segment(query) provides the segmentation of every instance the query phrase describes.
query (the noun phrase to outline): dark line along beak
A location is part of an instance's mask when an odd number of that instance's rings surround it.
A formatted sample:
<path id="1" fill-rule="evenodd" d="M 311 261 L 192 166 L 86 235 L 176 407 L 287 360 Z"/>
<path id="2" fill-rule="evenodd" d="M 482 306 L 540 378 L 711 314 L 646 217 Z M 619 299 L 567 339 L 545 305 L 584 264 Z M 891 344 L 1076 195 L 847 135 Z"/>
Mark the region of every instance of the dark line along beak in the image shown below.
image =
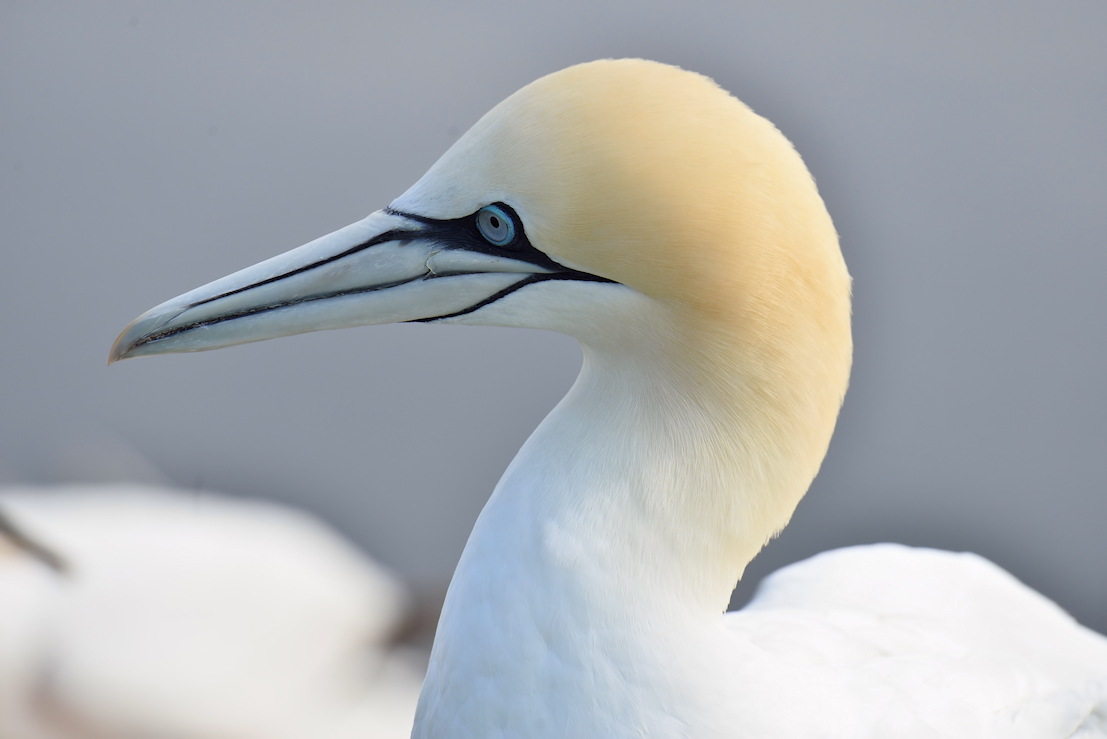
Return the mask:
<path id="1" fill-rule="evenodd" d="M 319 330 L 385 323 L 438 320 L 467 314 L 529 284 L 550 279 L 607 280 L 563 267 L 529 244 L 520 222 L 514 243 L 499 248 L 482 239 L 473 216 L 443 221 L 385 210 L 310 243 L 216 281 L 161 304 L 136 319 L 118 337 L 109 354 L 109 364 L 119 359 L 156 354 L 200 351 Z"/>

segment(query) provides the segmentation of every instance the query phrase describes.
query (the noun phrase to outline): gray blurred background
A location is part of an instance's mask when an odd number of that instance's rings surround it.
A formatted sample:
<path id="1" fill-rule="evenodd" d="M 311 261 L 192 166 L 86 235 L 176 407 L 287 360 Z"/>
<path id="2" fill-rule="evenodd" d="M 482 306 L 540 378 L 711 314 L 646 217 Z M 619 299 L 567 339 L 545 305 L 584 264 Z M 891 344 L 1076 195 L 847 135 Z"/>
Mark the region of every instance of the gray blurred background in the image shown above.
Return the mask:
<path id="1" fill-rule="evenodd" d="M 158 302 L 359 219 L 404 191 L 480 114 L 522 85 L 566 65 L 602 57 L 644 56 L 708 74 L 779 126 L 804 155 L 834 216 L 855 282 L 856 359 L 852 385 L 826 464 L 789 528 L 751 566 L 733 601 L 739 606 L 766 572 L 829 547 L 886 540 L 979 552 L 1054 599 L 1085 623 L 1107 632 L 1107 331 L 1107 5 L 1101 1 L 1038 3 L 593 3 L 50 3 L 2 1 L 0 21 L 0 482 L 164 480 L 186 488 L 276 499 L 312 509 L 428 594 L 444 588 L 479 509 L 516 449 L 572 382 L 581 360 L 575 341 L 555 334 L 502 329 L 405 325 L 320 333 L 210 353 L 104 365 L 109 344 L 128 321 Z"/>

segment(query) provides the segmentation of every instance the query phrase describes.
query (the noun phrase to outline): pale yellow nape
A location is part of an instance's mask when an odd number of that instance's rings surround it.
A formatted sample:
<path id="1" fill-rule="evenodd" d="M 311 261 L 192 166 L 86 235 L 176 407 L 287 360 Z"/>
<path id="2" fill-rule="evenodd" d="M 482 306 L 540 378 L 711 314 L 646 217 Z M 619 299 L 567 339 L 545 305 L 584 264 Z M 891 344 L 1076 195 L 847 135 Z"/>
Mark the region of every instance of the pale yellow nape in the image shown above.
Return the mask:
<path id="1" fill-rule="evenodd" d="M 396 204 L 418 203 L 424 216 L 458 217 L 499 199 L 518 211 L 533 244 L 562 264 L 616 280 L 671 308 L 673 354 L 683 384 L 702 389 L 701 402 L 720 424 L 742 434 L 746 469 L 756 470 L 760 490 L 737 511 L 726 512 L 744 521 L 737 526 L 753 539 L 733 553 L 744 565 L 769 538 L 783 527 L 822 463 L 846 388 L 851 364 L 850 282 L 831 219 L 798 152 L 774 126 L 706 77 L 649 60 L 601 60 L 555 72 L 521 89 L 486 114 Z"/>

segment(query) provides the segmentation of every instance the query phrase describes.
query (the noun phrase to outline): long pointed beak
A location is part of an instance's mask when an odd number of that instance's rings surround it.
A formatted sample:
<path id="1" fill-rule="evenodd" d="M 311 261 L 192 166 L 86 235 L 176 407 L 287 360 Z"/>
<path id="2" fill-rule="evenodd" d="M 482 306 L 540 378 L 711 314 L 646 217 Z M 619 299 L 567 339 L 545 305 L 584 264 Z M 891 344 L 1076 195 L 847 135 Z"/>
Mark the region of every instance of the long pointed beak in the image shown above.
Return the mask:
<path id="1" fill-rule="evenodd" d="M 298 248 L 218 280 L 159 305 L 136 319 L 119 336 L 110 350 L 109 362 L 138 356 L 207 350 L 317 330 L 448 317 L 466 313 L 525 283 L 541 277 L 553 277 L 559 266 L 531 247 L 536 259 L 523 252 L 516 258 L 487 249 L 468 249 L 449 243 L 445 230 L 430 220 L 384 210 Z"/>

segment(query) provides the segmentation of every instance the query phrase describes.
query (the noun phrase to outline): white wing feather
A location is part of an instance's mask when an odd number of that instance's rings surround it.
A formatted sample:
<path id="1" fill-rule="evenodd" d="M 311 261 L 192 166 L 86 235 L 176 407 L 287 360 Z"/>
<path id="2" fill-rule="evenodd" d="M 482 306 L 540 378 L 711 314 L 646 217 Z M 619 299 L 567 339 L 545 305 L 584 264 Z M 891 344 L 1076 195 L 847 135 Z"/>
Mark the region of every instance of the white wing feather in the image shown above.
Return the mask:
<path id="1" fill-rule="evenodd" d="M 976 555 L 883 544 L 830 551 L 782 569 L 765 580 L 746 609 L 727 615 L 728 629 L 766 651 L 766 656 L 792 665 L 799 680 L 805 675 L 831 671 L 852 696 L 870 696 L 856 711 L 869 736 L 1025 737 L 1029 739 L 1107 738 L 1107 639 L 1079 625 L 1066 612 L 995 565 Z"/>

